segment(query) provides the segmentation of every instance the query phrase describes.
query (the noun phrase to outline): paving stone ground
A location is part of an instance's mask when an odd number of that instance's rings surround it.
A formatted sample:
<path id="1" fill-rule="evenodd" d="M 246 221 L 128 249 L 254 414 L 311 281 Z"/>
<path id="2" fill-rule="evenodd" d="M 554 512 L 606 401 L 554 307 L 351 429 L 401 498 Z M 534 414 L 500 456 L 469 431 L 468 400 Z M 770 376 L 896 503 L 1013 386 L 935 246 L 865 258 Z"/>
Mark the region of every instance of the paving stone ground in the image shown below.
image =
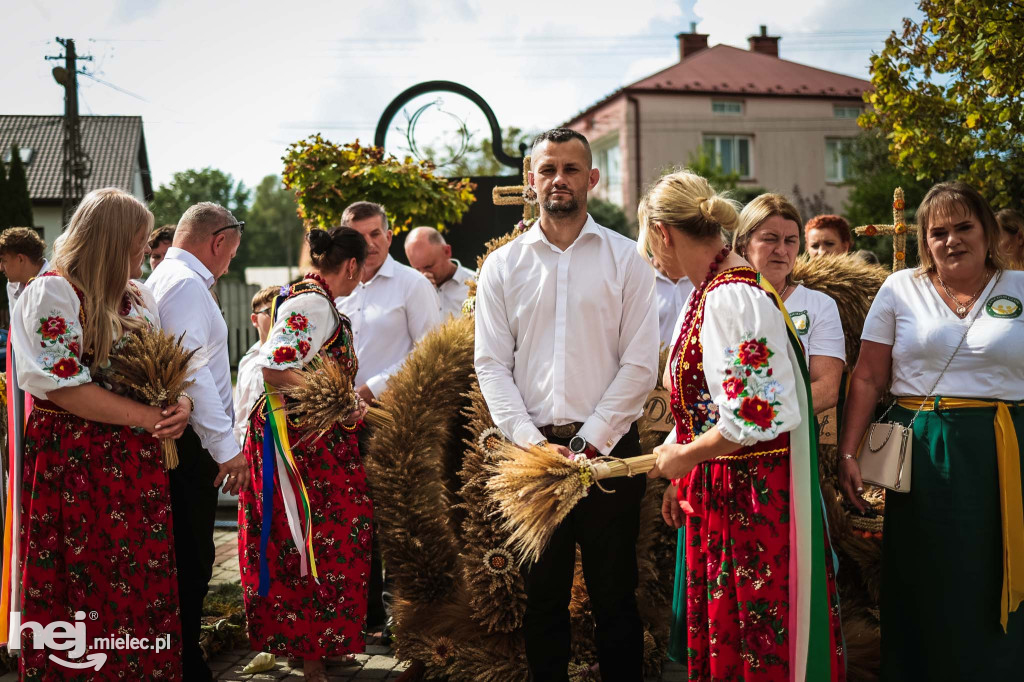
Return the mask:
<path id="1" fill-rule="evenodd" d="M 328 663 L 327 670 L 330 682 L 347 682 L 357 680 L 388 680 L 397 678 L 407 669 L 408 665 L 395 659 L 391 647 L 370 644 L 365 653 L 357 655 L 354 663 Z M 276 668 L 266 673 L 248 675 L 241 672 L 257 653 L 244 648 L 216 654 L 210 662 L 215 679 L 227 682 L 258 681 L 295 681 L 304 679 L 301 669 L 291 669 L 284 658 L 279 658 Z M 237 533 L 236 529 L 218 528 L 215 532 L 216 557 L 212 580 L 212 585 L 239 581 L 239 570 L 237 552 Z M 648 682 L 681 682 L 686 679 L 686 670 L 674 662 L 666 662 L 660 678 L 653 678 Z M 13 672 L 0 677 L 0 682 L 15 682 L 18 678 Z"/>

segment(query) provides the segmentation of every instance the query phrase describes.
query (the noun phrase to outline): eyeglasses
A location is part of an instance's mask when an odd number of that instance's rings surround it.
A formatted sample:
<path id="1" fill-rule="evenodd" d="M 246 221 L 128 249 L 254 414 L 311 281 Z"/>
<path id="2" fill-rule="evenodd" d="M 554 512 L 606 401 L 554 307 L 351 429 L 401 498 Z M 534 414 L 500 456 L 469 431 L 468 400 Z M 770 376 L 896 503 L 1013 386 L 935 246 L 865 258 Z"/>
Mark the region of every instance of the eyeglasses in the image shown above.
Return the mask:
<path id="1" fill-rule="evenodd" d="M 269 316 L 271 311 L 270 308 L 265 308 L 258 310 L 254 311 L 254 315 L 266 314 Z"/>
<path id="2" fill-rule="evenodd" d="M 217 235 L 217 234 L 226 230 L 237 228 L 240 235 L 244 233 L 245 221 L 240 221 L 223 227 L 222 227 L 214 231 L 211 235 Z"/>

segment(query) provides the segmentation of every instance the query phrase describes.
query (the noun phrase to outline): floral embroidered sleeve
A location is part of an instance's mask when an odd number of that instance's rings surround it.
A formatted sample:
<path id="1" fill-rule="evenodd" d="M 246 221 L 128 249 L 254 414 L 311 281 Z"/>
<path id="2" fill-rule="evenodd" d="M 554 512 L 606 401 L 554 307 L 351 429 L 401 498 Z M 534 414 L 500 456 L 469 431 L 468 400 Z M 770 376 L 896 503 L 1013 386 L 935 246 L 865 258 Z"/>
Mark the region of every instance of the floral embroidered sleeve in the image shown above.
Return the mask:
<path id="1" fill-rule="evenodd" d="M 82 363 L 82 326 L 79 318 L 80 304 L 72 286 L 61 277 L 50 276 L 34 279 L 19 299 L 11 327 L 11 340 L 18 368 L 19 383 L 22 389 L 39 398 L 44 398 L 52 390 L 86 384 L 91 381 L 89 369 Z"/>
<path id="2" fill-rule="evenodd" d="M 324 297 L 314 293 L 305 293 L 288 298 L 279 306 L 274 324 L 268 336 L 267 342 L 261 347 L 255 363 L 259 368 L 284 369 L 299 369 L 318 352 L 333 332 L 337 324 L 338 316 L 334 311 L 333 304 Z"/>
<path id="3" fill-rule="evenodd" d="M 724 438 L 742 445 L 770 440 L 797 427 L 801 418 L 795 385 L 796 379 L 784 318 L 767 295 L 748 284 L 728 284 L 713 290 L 707 297 L 704 322 L 701 332 L 704 369 L 710 391 L 719 413 L 718 427 Z"/>

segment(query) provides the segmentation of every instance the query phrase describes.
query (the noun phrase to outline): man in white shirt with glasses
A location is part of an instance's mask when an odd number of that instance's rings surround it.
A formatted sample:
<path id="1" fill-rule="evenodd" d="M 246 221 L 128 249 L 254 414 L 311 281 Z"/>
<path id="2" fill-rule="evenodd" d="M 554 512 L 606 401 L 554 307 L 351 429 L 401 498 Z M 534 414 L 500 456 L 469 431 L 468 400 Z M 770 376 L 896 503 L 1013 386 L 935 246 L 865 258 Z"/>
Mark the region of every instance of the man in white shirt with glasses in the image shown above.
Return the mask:
<path id="1" fill-rule="evenodd" d="M 566 455 L 629 457 L 641 454 L 636 420 L 641 416 L 648 393 L 655 387 L 658 366 L 659 332 L 652 268 L 639 256 L 634 241 L 597 224 L 587 212 L 587 194 L 599 181 L 586 137 L 566 128 L 541 133 L 534 142 L 529 182 L 538 196 L 541 217 L 529 230 L 488 256 L 481 269 L 476 298 L 475 370 L 491 416 L 506 437 L 522 446 L 541 444 Z M 635 595 L 638 578 L 636 547 L 641 501 L 647 485 L 643 477 L 613 479 L 608 494 L 592 494 L 581 501 L 557 529 L 542 557 L 526 573 L 527 606 L 524 621 L 527 661 L 534 680 L 567 680 L 570 654 L 569 603 L 577 542 L 582 550 L 583 568 L 596 624 L 596 640 L 602 679 L 642 682 L 643 632 Z"/>
<path id="2" fill-rule="evenodd" d="M 194 374 L 195 384 L 189 391 L 196 404 L 188 426 L 177 442 L 180 464 L 169 473 L 182 631 L 184 680 L 213 680 L 199 645 L 202 608 L 212 574 L 215 552 L 213 537 L 219 487 L 223 484 L 226 493 L 236 494 L 249 485 L 249 469 L 233 433 L 232 385 L 227 340 L 227 326 L 211 290 L 218 279 L 226 273 L 241 241 L 244 222 L 237 221 L 228 210 L 212 202 L 202 202 L 187 209 L 180 220 L 161 264 L 146 281 L 157 301 L 162 328 L 176 337 L 183 334 L 183 347 L 198 350 L 205 361 Z"/>

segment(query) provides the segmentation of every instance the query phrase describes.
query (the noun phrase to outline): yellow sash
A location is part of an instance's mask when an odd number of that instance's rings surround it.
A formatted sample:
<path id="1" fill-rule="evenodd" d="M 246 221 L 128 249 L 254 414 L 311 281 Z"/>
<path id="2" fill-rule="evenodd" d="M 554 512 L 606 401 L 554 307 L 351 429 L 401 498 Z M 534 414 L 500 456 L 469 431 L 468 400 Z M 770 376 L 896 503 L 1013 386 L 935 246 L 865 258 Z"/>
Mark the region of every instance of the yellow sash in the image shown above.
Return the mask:
<path id="1" fill-rule="evenodd" d="M 1022 498 L 1020 460 L 1021 456 L 1016 431 L 1006 402 L 959 398 L 947 398 L 927 399 L 919 397 L 900 397 L 897 404 L 906 409 L 916 411 L 926 401 L 922 411 L 951 410 L 962 408 L 996 408 L 994 427 L 998 468 L 1000 505 L 1003 540 L 1003 578 L 1000 611 L 1002 628 L 1006 631 L 1009 613 L 1017 610 L 1024 598 L 1024 506 Z"/>

